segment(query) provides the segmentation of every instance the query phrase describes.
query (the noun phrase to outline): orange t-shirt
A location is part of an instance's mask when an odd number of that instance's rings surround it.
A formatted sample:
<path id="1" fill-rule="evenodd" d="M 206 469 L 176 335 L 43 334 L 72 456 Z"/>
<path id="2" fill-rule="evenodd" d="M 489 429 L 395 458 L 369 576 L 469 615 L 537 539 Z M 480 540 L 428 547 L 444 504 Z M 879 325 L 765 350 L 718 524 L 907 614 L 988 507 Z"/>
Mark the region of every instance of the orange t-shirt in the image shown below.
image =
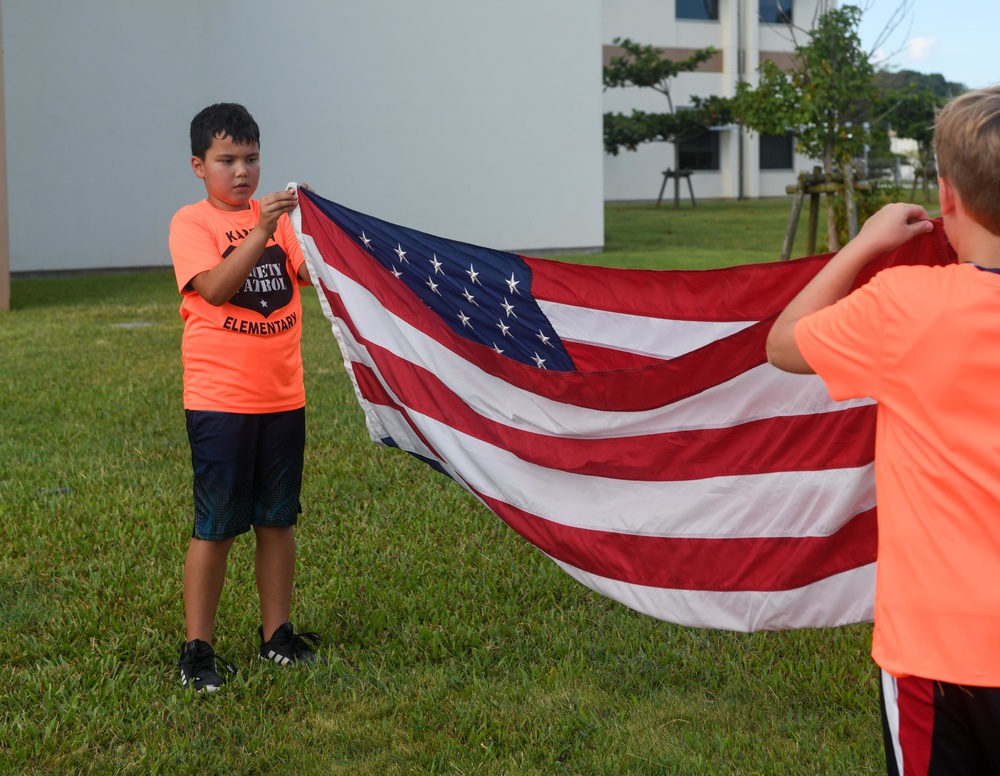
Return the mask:
<path id="1" fill-rule="evenodd" d="M 179 313 L 185 323 L 182 345 L 185 409 L 255 414 L 284 411 L 304 407 L 305 399 L 300 348 L 301 330 L 301 302 L 297 274 L 304 260 L 288 216 L 281 216 L 275 232 L 241 290 L 220 307 L 213 306 L 196 293 L 190 283 L 195 276 L 216 266 L 242 241 L 259 220 L 259 201 L 251 200 L 249 209 L 235 212 L 221 211 L 204 200 L 181 208 L 171 220 L 169 242 L 178 288 L 183 297 Z"/>
<path id="2" fill-rule="evenodd" d="M 794 337 L 806 361 L 823 378 L 834 400 L 869 396 L 878 402 L 875 462 L 879 538 L 872 656 L 881 667 L 898 678 L 907 675 L 976 686 L 1000 686 L 1000 276 L 963 263 L 940 267 L 912 266 L 890 268 L 838 303 L 798 321 Z"/>

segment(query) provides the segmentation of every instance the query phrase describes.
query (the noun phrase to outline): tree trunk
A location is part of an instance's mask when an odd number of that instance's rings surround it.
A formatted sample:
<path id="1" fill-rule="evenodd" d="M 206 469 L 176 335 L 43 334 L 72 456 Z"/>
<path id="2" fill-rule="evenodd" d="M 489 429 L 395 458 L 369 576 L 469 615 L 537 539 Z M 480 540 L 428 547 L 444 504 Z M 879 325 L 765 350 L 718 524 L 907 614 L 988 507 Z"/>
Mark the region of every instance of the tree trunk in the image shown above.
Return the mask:
<path id="1" fill-rule="evenodd" d="M 825 195 L 827 221 L 828 243 L 828 251 L 832 252 L 836 252 L 840 250 L 839 236 L 836 220 L 836 215 L 834 207 L 834 194 L 830 192 Z M 824 171 L 828 176 L 832 175 L 834 171 L 833 156 L 833 144 L 832 139 L 828 139 L 826 145 L 824 156 Z"/>
<path id="2" fill-rule="evenodd" d="M 849 165 L 845 168 L 844 177 L 845 207 L 846 211 L 849 240 L 854 238 L 858 232 L 858 220 L 853 182 L 853 165 Z"/>

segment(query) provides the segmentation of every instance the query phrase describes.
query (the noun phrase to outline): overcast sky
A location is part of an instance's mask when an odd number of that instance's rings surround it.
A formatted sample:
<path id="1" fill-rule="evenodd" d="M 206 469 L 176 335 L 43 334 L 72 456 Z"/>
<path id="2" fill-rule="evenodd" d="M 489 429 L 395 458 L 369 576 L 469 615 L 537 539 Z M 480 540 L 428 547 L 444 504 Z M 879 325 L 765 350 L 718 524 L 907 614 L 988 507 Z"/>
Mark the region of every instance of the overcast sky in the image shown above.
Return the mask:
<path id="1" fill-rule="evenodd" d="M 1000 83 L 1000 57 L 996 42 L 1000 17 L 1000 2 L 996 0 L 910 0 L 911 10 L 904 22 L 879 47 L 880 56 L 892 55 L 887 62 L 893 70 L 908 69 L 930 74 L 939 72 L 949 81 L 963 83 L 970 88 L 979 88 Z M 863 45 L 871 52 L 891 15 L 900 4 L 900 0 L 854 0 L 853 4 L 866 8 L 860 30 Z"/>

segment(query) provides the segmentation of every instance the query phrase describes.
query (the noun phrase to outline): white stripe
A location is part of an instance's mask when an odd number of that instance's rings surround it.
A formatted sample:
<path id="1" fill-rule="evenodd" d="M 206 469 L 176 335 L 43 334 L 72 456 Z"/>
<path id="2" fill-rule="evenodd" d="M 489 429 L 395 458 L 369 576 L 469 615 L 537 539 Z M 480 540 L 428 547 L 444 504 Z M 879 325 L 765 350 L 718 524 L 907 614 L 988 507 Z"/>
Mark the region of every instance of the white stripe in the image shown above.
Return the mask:
<path id="1" fill-rule="evenodd" d="M 508 451 L 459 432 L 447 425 L 414 412 L 409 416 L 437 454 L 426 448 L 395 409 L 378 407 L 379 420 L 399 447 L 448 464 L 473 491 L 565 526 L 654 537 L 691 538 L 800 537 L 831 535 L 854 515 L 875 505 L 873 466 L 812 472 L 785 472 L 684 481 L 651 482 L 614 479 L 570 473 L 525 462 Z"/>
<path id="2" fill-rule="evenodd" d="M 595 310 L 536 299 L 539 306 L 563 340 L 611 348 L 622 351 L 667 359 L 671 359 L 738 332 L 753 325 L 756 321 L 711 322 L 673 320 Z"/>
<path id="3" fill-rule="evenodd" d="M 901 775 L 906 774 L 904 758 L 900 736 L 900 729 L 898 695 L 898 686 L 896 678 L 884 670 L 880 668 L 880 677 L 884 708 L 897 767 L 897 773 Z"/>
<path id="4" fill-rule="evenodd" d="M 588 587 L 629 607 L 652 616 L 682 625 L 751 632 L 761 630 L 831 627 L 872 620 L 875 564 L 857 568 L 793 590 L 776 592 L 724 592 L 673 590 L 636 585 L 600 577 L 555 560 L 570 575 Z"/>
<path id="5" fill-rule="evenodd" d="M 762 418 L 826 412 L 873 403 L 867 399 L 834 403 L 819 377 L 788 374 L 764 364 L 694 396 L 646 411 L 614 412 L 584 408 L 548 399 L 515 387 L 501 379 L 485 373 L 385 309 L 367 290 L 324 264 L 318 272 L 327 285 L 338 290 L 357 328 L 369 339 L 393 353 L 438 375 L 448 375 L 448 385 L 468 406 L 487 419 L 533 433 L 598 439 L 732 426 Z M 361 354 L 365 349 L 351 339 L 350 332 L 342 322 L 336 322 L 341 329 L 338 336 L 349 342 L 350 350 Z M 366 355 L 358 359 L 374 368 L 371 358 Z"/>

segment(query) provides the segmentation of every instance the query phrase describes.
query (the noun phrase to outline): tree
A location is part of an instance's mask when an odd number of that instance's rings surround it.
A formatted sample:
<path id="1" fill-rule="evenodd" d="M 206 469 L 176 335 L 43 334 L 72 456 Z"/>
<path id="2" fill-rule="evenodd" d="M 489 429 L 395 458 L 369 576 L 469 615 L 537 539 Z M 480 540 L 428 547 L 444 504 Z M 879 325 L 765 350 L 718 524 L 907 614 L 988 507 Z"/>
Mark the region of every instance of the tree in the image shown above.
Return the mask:
<path id="1" fill-rule="evenodd" d="M 927 191 L 928 177 L 934 166 L 934 153 L 933 142 L 936 114 L 947 101 L 968 90 L 964 84 L 946 81 L 941 74 L 924 74 L 909 70 L 894 72 L 880 71 L 875 74 L 876 85 L 881 94 L 878 123 L 894 131 L 897 137 L 913 139 L 917 144 L 916 162 L 923 175 L 925 195 Z"/>
<path id="2" fill-rule="evenodd" d="M 878 89 L 884 92 L 899 92 L 908 90 L 919 91 L 929 91 L 944 102 L 968 91 L 968 87 L 963 83 L 947 81 L 942 74 L 927 74 L 905 69 L 894 71 L 880 69 L 875 72 L 875 83 Z"/>
<path id="3" fill-rule="evenodd" d="M 731 102 L 723 97 L 692 98 L 692 108 L 676 109 L 671 96 L 670 88 L 672 79 L 685 72 L 692 72 L 716 53 L 713 48 L 700 49 L 686 59 L 674 61 L 663 57 L 659 49 L 651 45 L 643 45 L 626 38 L 615 38 L 613 42 L 624 50 L 624 54 L 613 57 L 603 71 L 604 89 L 630 87 L 650 88 L 666 96 L 668 112 L 652 113 L 635 110 L 630 115 L 608 112 L 604 114 L 604 142 L 606 153 L 617 155 L 622 148 L 634 152 L 641 144 L 660 141 L 672 143 L 674 148 L 674 169 L 679 170 L 679 144 L 685 140 L 696 137 L 710 127 L 731 123 Z"/>
<path id="4" fill-rule="evenodd" d="M 795 133 L 799 151 L 814 159 L 822 160 L 824 173 L 829 176 L 842 175 L 849 213 L 853 205 L 853 162 L 863 152 L 868 140 L 868 131 L 864 123 L 875 97 L 874 72 L 869 56 L 862 47 L 857 29 L 861 18 L 861 10 L 853 5 L 826 11 L 818 18 L 816 27 L 810 31 L 808 43 L 794 46 L 795 65 L 788 72 L 780 70 L 772 61 L 764 61 L 759 67 L 759 84 L 755 89 L 743 81 L 738 85 L 735 106 L 736 115 L 745 125 L 757 131 L 773 134 Z M 830 251 L 839 250 L 840 243 L 832 197 L 827 195 L 827 230 Z"/>

